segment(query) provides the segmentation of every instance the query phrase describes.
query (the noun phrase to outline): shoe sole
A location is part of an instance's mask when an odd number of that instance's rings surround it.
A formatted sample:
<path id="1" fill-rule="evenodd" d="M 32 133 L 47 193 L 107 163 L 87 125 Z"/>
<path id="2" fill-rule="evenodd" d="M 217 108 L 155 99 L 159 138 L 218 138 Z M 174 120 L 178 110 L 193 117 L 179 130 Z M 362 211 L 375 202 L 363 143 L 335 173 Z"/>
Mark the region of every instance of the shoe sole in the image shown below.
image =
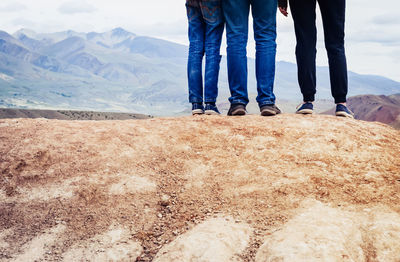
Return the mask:
<path id="1" fill-rule="evenodd" d="M 245 110 L 241 108 L 239 109 L 234 110 L 231 114 L 231 116 L 242 116 L 246 115 L 246 110 Z"/>
<path id="2" fill-rule="evenodd" d="M 220 113 L 218 113 L 213 110 L 206 110 L 205 113 L 207 115 L 220 115 Z"/>
<path id="3" fill-rule="evenodd" d="M 336 112 L 336 116 L 340 117 L 344 117 L 354 119 L 354 116 L 343 111 L 339 111 L 341 112 Z"/>
<path id="4" fill-rule="evenodd" d="M 261 116 L 273 116 L 277 115 L 277 112 L 272 110 L 264 110 L 261 112 Z"/>
<path id="5" fill-rule="evenodd" d="M 192 115 L 200 115 L 204 114 L 204 111 L 200 109 L 195 109 L 197 110 L 192 110 Z"/>
<path id="6" fill-rule="evenodd" d="M 309 109 L 302 109 L 304 110 L 297 111 L 296 114 L 313 114 L 313 110 Z"/>

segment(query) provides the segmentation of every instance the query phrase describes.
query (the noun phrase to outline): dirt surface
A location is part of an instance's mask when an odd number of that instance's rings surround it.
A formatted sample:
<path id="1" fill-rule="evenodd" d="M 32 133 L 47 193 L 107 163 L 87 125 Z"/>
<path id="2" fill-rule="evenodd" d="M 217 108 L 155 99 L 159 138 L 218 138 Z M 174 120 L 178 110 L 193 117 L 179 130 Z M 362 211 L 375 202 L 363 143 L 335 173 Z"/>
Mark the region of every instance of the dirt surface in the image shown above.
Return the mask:
<path id="1" fill-rule="evenodd" d="M 366 122 L 320 115 L 300 116 L 283 114 L 270 119 L 257 116 L 235 117 L 193 117 L 116 121 L 68 121 L 37 119 L 0 119 L 0 261 L 97 261 L 101 260 L 128 261 L 171 261 L 178 256 L 184 257 L 191 261 L 400 261 L 400 132 L 383 124 Z M 215 246 L 219 247 L 214 258 L 206 251 Z"/>

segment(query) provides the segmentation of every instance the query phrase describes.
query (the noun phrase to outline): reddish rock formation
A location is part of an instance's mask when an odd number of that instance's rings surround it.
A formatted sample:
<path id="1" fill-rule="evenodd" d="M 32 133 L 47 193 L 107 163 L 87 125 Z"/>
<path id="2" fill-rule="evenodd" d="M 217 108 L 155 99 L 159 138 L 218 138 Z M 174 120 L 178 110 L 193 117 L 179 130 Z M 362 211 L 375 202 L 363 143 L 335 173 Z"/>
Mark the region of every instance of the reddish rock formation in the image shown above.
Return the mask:
<path id="1" fill-rule="evenodd" d="M 383 123 L 388 124 L 396 128 L 400 128 L 400 94 L 389 96 L 363 95 L 352 97 L 348 99 L 348 105 L 355 114 L 355 117 L 360 120 L 371 121 L 375 121 Z M 334 108 L 324 113 L 325 114 L 334 114 Z"/>

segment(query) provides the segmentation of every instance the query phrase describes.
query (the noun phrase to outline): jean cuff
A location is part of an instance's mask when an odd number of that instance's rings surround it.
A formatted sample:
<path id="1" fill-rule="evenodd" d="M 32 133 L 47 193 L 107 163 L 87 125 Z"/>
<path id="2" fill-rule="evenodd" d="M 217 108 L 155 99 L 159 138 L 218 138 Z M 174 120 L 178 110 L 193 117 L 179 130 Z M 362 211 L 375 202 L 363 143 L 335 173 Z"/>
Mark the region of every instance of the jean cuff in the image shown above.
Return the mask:
<path id="1" fill-rule="evenodd" d="M 217 100 L 215 99 L 205 99 L 205 103 L 216 103 Z"/>
<path id="2" fill-rule="evenodd" d="M 264 101 L 258 102 L 259 107 L 261 108 L 262 106 L 271 105 L 275 105 L 275 101 L 269 100 Z"/>
<path id="3" fill-rule="evenodd" d="M 236 100 L 231 100 L 230 103 L 233 104 L 243 104 L 241 105 L 247 106 L 248 102 L 244 100 L 238 99 L 234 99 Z"/>
<path id="4" fill-rule="evenodd" d="M 196 103 L 203 103 L 203 101 L 199 99 L 189 99 L 189 103 L 193 103 L 191 104 Z"/>

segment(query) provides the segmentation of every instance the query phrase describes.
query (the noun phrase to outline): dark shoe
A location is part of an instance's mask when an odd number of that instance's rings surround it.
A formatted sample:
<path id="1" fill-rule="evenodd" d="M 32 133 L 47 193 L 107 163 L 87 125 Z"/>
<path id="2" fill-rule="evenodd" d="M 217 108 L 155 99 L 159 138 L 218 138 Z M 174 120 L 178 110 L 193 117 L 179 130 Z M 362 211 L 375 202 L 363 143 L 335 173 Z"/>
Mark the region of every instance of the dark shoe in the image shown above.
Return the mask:
<path id="1" fill-rule="evenodd" d="M 245 105 L 241 104 L 231 104 L 230 108 L 228 112 L 228 116 L 242 116 L 247 114 Z"/>
<path id="2" fill-rule="evenodd" d="M 281 110 L 275 105 L 265 105 L 261 107 L 260 110 L 262 116 L 273 116 L 281 113 Z"/>
<path id="3" fill-rule="evenodd" d="M 216 105 L 215 104 L 207 103 L 206 102 L 205 110 L 205 114 L 208 115 L 220 115 L 220 113 Z"/>
<path id="4" fill-rule="evenodd" d="M 192 115 L 199 115 L 204 114 L 204 108 L 202 103 L 192 103 Z"/>
<path id="5" fill-rule="evenodd" d="M 352 118 L 354 119 L 354 113 L 344 105 L 342 104 L 337 104 L 336 109 L 336 116 Z"/>
<path id="6" fill-rule="evenodd" d="M 296 114 L 313 114 L 313 104 L 309 102 L 307 102 L 303 104 L 297 109 Z"/>

